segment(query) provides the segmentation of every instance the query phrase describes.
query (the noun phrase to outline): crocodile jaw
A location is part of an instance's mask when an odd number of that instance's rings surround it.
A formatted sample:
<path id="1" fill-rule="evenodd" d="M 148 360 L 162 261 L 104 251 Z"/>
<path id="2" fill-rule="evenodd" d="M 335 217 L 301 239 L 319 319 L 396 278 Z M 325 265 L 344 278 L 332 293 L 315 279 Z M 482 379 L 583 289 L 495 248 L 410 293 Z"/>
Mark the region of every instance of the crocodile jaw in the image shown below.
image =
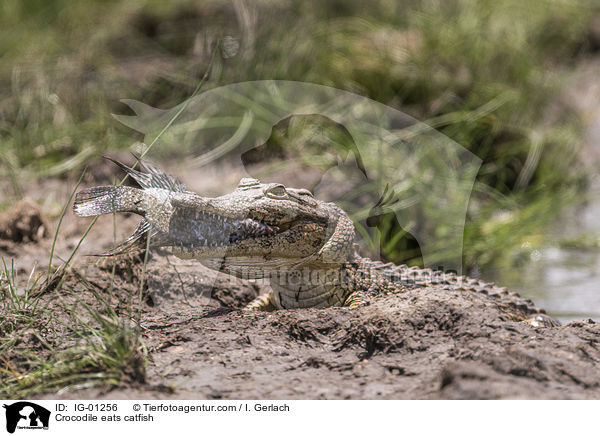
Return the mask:
<path id="1" fill-rule="evenodd" d="M 210 216 L 208 220 L 188 222 L 185 231 L 180 235 L 171 228 L 171 234 L 176 241 L 173 245 L 173 253 L 180 258 L 199 260 L 211 269 L 226 270 L 237 276 L 247 274 L 249 270 L 271 270 L 295 264 L 316 253 L 325 244 L 327 225 L 313 219 L 298 217 L 294 220 L 268 224 L 252 218 L 236 219 Z"/>

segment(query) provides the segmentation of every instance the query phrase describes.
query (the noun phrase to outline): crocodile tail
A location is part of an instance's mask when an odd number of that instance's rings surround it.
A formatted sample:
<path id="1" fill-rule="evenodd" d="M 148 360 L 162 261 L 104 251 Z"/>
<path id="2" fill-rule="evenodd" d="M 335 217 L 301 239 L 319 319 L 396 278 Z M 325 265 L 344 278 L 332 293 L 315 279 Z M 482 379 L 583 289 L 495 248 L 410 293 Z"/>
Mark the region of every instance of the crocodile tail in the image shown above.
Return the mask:
<path id="1" fill-rule="evenodd" d="M 131 187 L 117 186 L 101 186 L 85 189 L 77 193 L 74 201 L 73 208 L 76 215 L 85 217 L 88 216 L 94 216 L 116 212 L 131 212 L 144 215 L 144 211 L 140 208 L 144 195 L 143 190 Z"/>

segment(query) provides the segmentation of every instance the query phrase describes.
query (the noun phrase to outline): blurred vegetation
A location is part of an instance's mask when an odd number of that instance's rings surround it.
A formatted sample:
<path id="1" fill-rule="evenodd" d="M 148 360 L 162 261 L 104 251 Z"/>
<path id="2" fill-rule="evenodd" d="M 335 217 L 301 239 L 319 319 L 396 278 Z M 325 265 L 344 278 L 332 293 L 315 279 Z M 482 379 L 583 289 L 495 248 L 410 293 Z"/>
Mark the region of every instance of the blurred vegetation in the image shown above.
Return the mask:
<path id="1" fill-rule="evenodd" d="M 315 4 L 297 1 L 201 1 L 115 0 L 70 2 L 65 0 L 4 0 L 0 5 L 0 173 L 11 180 L 10 198 L 22 196 L 24 184 L 36 177 L 77 175 L 89 158 L 113 149 L 127 148 L 140 137 L 111 118 L 110 113 L 130 113 L 118 99 L 132 98 L 160 108 L 171 108 L 190 96 L 207 70 L 215 46 L 220 51 L 211 67 L 205 89 L 239 81 L 259 79 L 284 79 L 319 83 L 355 92 L 396 108 L 422 120 L 479 156 L 483 161 L 471 203 L 464 239 L 465 266 L 472 267 L 512 261 L 526 241 L 529 247 L 542 242 L 542 229 L 578 198 L 587 178 L 579 159 L 580 130 L 577 117 L 567 102 L 558 98 L 570 71 L 583 59 L 598 49 L 590 29 L 600 7 L 584 0 L 538 1 L 500 0 L 426 0 L 332 1 Z M 393 244 L 385 244 L 384 255 L 394 261 L 420 262 L 416 242 L 384 216 L 378 224 Z"/>

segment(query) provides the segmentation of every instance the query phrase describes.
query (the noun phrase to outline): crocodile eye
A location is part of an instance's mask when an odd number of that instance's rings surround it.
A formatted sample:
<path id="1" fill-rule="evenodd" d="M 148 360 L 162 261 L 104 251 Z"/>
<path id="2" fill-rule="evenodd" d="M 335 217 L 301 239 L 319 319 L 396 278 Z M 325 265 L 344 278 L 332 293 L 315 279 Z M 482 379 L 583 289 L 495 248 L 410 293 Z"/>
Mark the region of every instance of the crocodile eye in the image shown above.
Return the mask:
<path id="1" fill-rule="evenodd" d="M 299 195 L 313 197 L 313 195 L 309 190 L 305 189 L 298 189 L 298 191 L 297 191 Z"/>
<path id="2" fill-rule="evenodd" d="M 280 185 L 276 185 L 274 186 L 269 188 L 266 193 L 269 197 L 280 199 L 287 198 L 287 192 L 284 186 Z"/>

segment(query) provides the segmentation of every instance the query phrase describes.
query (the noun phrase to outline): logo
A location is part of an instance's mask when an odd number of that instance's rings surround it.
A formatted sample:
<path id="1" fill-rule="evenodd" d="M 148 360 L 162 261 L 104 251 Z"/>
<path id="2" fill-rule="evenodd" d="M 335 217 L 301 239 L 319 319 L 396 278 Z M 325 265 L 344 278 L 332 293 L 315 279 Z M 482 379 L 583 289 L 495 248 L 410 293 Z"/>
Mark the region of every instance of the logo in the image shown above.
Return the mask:
<path id="1" fill-rule="evenodd" d="M 43 407 L 31 402 L 22 401 L 8 405 L 4 405 L 6 417 L 6 428 L 9 433 L 14 433 L 16 429 L 48 429 L 51 412 Z"/>

